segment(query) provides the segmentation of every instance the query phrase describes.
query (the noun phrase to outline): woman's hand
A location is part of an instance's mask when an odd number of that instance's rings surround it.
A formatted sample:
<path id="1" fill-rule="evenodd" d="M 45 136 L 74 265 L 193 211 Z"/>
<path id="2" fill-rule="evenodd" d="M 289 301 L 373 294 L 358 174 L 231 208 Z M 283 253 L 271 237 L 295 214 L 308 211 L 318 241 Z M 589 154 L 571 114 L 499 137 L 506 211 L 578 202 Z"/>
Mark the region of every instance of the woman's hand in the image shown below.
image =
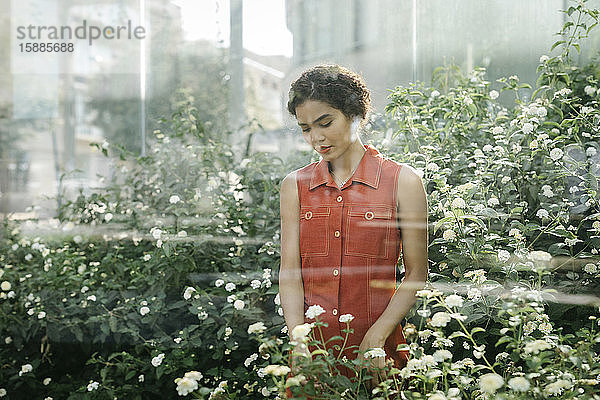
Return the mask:
<path id="1" fill-rule="evenodd" d="M 359 346 L 359 360 L 368 362 L 367 367 L 369 372 L 373 377 L 370 382 L 370 389 L 376 386 L 381 381 L 386 379 L 381 370 L 385 367 L 385 357 L 378 357 L 370 358 L 372 357 L 365 358 L 365 352 L 370 349 L 379 348 L 383 349 L 388 336 L 374 325 L 366 332 L 366 333 L 362 341 Z"/>
<path id="2" fill-rule="evenodd" d="M 312 357 L 310 351 L 305 343 L 301 342 L 294 346 L 291 352 L 291 367 L 293 375 L 297 375 L 300 373 L 299 369 L 299 365 L 307 361 L 306 360 L 311 361 Z"/>

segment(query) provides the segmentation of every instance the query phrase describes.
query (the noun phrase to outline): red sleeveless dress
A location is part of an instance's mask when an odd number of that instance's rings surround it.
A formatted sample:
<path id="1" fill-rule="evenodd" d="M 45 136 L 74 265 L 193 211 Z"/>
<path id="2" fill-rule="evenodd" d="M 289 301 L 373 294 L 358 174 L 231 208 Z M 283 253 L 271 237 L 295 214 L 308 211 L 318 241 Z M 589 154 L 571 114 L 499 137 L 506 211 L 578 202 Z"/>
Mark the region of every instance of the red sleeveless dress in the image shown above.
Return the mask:
<path id="1" fill-rule="evenodd" d="M 326 312 L 318 317 L 329 325 L 322 332 L 326 340 L 334 336 L 346 336 L 342 331 L 347 325 L 338 321 L 342 314 L 352 314 L 354 318 L 350 325 L 355 331 L 350 335 L 346 346 L 358 346 L 343 353 L 350 360 L 355 358 L 358 347 L 367 331 L 384 311 L 396 289 L 396 268 L 401 249 L 401 238 L 397 223 L 397 183 L 401 165 L 384 157 L 374 148 L 366 145 L 366 152 L 352 177 L 339 189 L 328 171 L 328 162 L 322 160 L 308 165 L 298 170 L 296 176 L 300 207 L 300 239 L 301 267 L 304 290 L 305 311 L 312 305 L 320 305 Z M 385 343 L 386 358 L 393 358 L 396 368 L 403 368 L 408 358 L 408 351 L 396 351 L 398 344 L 406 343 L 399 323 Z M 341 341 L 330 344 L 343 345 Z M 305 322 L 314 322 L 305 317 Z"/>

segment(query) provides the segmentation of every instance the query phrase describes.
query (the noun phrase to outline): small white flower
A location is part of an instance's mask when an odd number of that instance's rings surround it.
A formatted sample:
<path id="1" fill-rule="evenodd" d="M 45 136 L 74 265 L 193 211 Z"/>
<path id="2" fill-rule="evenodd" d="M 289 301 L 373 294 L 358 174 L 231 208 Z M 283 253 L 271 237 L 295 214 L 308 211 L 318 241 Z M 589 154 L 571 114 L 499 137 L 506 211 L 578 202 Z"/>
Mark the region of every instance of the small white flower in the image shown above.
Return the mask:
<path id="1" fill-rule="evenodd" d="M 25 255 L 24 259 L 27 261 L 29 261 L 33 258 L 32 254 L 28 253 L 29 254 Z"/>
<path id="2" fill-rule="evenodd" d="M 430 323 L 432 326 L 437 327 L 445 327 L 450 320 L 451 320 L 451 315 L 446 312 L 436 312 L 432 317 Z"/>
<path id="3" fill-rule="evenodd" d="M 527 122 L 523 124 L 522 129 L 523 133 L 525 134 L 529 134 L 533 132 L 534 128 L 533 124 Z"/>
<path id="4" fill-rule="evenodd" d="M 470 288 L 467 293 L 467 297 L 471 300 L 477 300 L 481 299 L 482 295 L 481 291 L 479 289 L 475 288 Z"/>
<path id="5" fill-rule="evenodd" d="M 254 289 L 257 289 L 261 287 L 261 281 L 255 279 L 250 282 L 250 286 Z"/>
<path id="6" fill-rule="evenodd" d="M 143 316 L 144 316 L 150 312 L 150 311 L 149 307 L 145 306 L 144 306 L 140 308 L 139 313 Z"/>
<path id="7" fill-rule="evenodd" d="M 479 384 L 480 388 L 483 392 L 490 393 L 494 393 L 504 385 L 504 379 L 499 375 L 495 373 L 488 373 L 483 375 L 479 379 Z"/>
<path id="8" fill-rule="evenodd" d="M 434 352 L 433 356 L 436 362 L 442 362 L 447 359 L 451 360 L 452 358 L 452 354 L 449 350 L 443 349 L 439 349 Z"/>
<path id="9" fill-rule="evenodd" d="M 440 95 L 440 92 L 436 90 L 433 90 L 430 95 L 433 99 L 434 98 Z"/>
<path id="10" fill-rule="evenodd" d="M 309 307 L 308 308 L 306 312 L 305 315 L 308 319 L 314 319 L 318 316 L 324 313 L 326 311 L 319 305 L 313 305 Z"/>
<path id="11" fill-rule="evenodd" d="M 165 356 L 165 354 L 163 353 L 161 353 L 156 356 L 152 358 L 151 363 L 154 367 L 157 367 L 161 365 Z"/>
<path id="12" fill-rule="evenodd" d="M 44 379 L 42 383 L 46 386 L 50 384 L 51 380 L 51 379 L 52 378 L 48 377 Z"/>
<path id="13" fill-rule="evenodd" d="M 597 268 L 596 264 L 591 263 L 587 263 L 583 268 L 585 272 L 590 274 L 594 274 L 597 272 Z"/>
<path id="14" fill-rule="evenodd" d="M 305 323 L 303 324 L 297 325 L 297 326 L 293 328 L 291 335 L 294 340 L 300 341 L 304 341 L 311 330 L 313 326 L 311 323 Z"/>
<path id="15" fill-rule="evenodd" d="M 46 312 L 42 311 L 40 311 L 37 316 L 39 320 L 40 319 L 44 319 L 46 316 Z"/>
<path id="16" fill-rule="evenodd" d="M 543 209 L 539 209 L 536 214 L 537 217 L 542 219 L 547 218 L 550 216 L 547 210 Z"/>
<path id="17" fill-rule="evenodd" d="M 13 340 L 12 337 L 8 336 L 4 339 L 5 344 L 7 344 L 7 345 L 11 343 L 12 343 Z"/>
<path id="18" fill-rule="evenodd" d="M 549 56 L 545 55 L 542 55 L 539 60 L 540 63 L 543 64 L 550 60 Z"/>
<path id="19" fill-rule="evenodd" d="M 2 388 L 0 388 L 0 397 L 4 397 L 8 394 L 7 393 L 6 389 Z"/>
<path id="20" fill-rule="evenodd" d="M 183 296 L 185 300 L 189 300 L 196 291 L 196 289 L 192 287 L 186 287 L 186 288 L 184 292 Z"/>
<path id="21" fill-rule="evenodd" d="M 153 257 L 149 254 L 147 254 L 143 256 L 143 260 L 146 261 L 148 261 Z"/>
<path id="22" fill-rule="evenodd" d="M 462 209 L 466 207 L 466 203 L 462 198 L 458 197 L 452 201 L 452 207 L 454 208 L 458 208 Z"/>
<path id="23" fill-rule="evenodd" d="M 596 88 L 589 85 L 588 85 L 584 88 L 584 92 L 589 96 L 594 96 L 597 90 Z"/>
<path id="24" fill-rule="evenodd" d="M 179 378 L 175 379 L 176 389 L 179 396 L 186 396 L 191 393 L 198 389 L 198 382 L 195 380 L 188 377 Z"/>
<path id="25" fill-rule="evenodd" d="M 233 303 L 237 298 L 237 296 L 235 295 L 231 295 L 227 296 L 227 302 L 229 303 Z"/>
<path id="26" fill-rule="evenodd" d="M 172 204 L 176 204 L 181 200 L 179 196 L 177 195 L 172 195 L 171 197 L 170 195 L 169 202 Z"/>
<path id="27" fill-rule="evenodd" d="M 351 314 L 342 314 L 344 315 L 340 315 L 339 320 L 340 323 L 347 323 L 351 322 L 354 318 L 355 317 Z"/>
<path id="28" fill-rule="evenodd" d="M 586 154 L 588 157 L 592 157 L 596 155 L 597 153 L 597 151 L 595 147 L 588 147 L 586 150 Z"/>
<path id="29" fill-rule="evenodd" d="M 492 128 L 492 133 L 495 135 L 499 135 L 503 133 L 504 133 L 504 128 L 500 126 L 499 126 Z"/>
<path id="30" fill-rule="evenodd" d="M 274 299 L 274 304 L 277 305 L 281 305 L 280 295 L 278 292 Z"/>
<path id="31" fill-rule="evenodd" d="M 225 285 L 225 290 L 229 292 L 233 291 L 234 289 L 235 291 L 236 285 L 234 283 L 230 282 Z"/>
<path id="32" fill-rule="evenodd" d="M 383 348 L 373 348 L 365 352 L 364 357 L 367 358 L 371 358 L 384 357 L 387 355 L 386 354 Z"/>
<path id="33" fill-rule="evenodd" d="M 3 281 L 0 285 L 0 289 L 3 291 L 9 291 L 12 287 L 11 283 L 7 281 Z"/>
<path id="34" fill-rule="evenodd" d="M 563 152 L 562 150 L 558 148 L 553 148 L 550 153 L 550 157 L 553 161 L 557 161 L 562 158 L 564 153 Z"/>
<path id="35" fill-rule="evenodd" d="M 177 237 L 183 238 L 187 237 L 187 232 L 184 230 L 182 230 L 177 233 Z"/>
<path id="36" fill-rule="evenodd" d="M 451 307 L 462 307 L 463 305 L 464 300 L 461 296 L 454 294 L 453 294 L 446 297 L 445 302 L 446 306 Z"/>
<path id="37" fill-rule="evenodd" d="M 527 343 L 524 348 L 525 353 L 530 354 L 537 354 L 541 351 L 543 351 L 552 348 L 551 344 L 543 340 L 538 339 Z"/>
<path id="38" fill-rule="evenodd" d="M 215 286 L 218 287 L 222 286 L 225 283 L 224 280 L 220 279 L 217 279 L 215 282 Z"/>
<path id="39" fill-rule="evenodd" d="M 256 361 L 258 358 L 258 354 L 256 353 L 254 353 L 248 357 L 244 362 L 244 364 L 247 368 L 248 367 L 250 366 L 252 362 Z"/>
<path id="40" fill-rule="evenodd" d="M 247 329 L 248 334 L 259 333 L 257 334 L 263 333 L 266 329 L 266 327 L 263 322 L 256 322 L 256 323 L 249 325 L 248 330 Z"/>
<path id="41" fill-rule="evenodd" d="M 473 104 L 473 102 L 472 98 L 471 98 L 467 96 L 467 97 L 464 98 L 464 104 L 468 106 L 472 104 Z"/>
<path id="42" fill-rule="evenodd" d="M 456 240 L 456 234 L 453 230 L 449 229 L 443 232 L 443 239 L 449 241 L 453 241 L 455 238 Z"/>
<path id="43" fill-rule="evenodd" d="M 288 367 L 283 365 L 269 365 L 263 368 L 263 372 L 268 375 L 278 376 L 282 376 L 287 374 L 292 370 Z"/>
<path id="44" fill-rule="evenodd" d="M 111 213 L 106 213 L 104 217 L 105 221 L 108 222 L 113 219 L 113 214 Z"/>
<path id="45" fill-rule="evenodd" d="M 510 259 L 510 254 L 508 251 L 504 250 L 499 250 L 498 253 L 498 258 L 500 262 L 504 263 Z"/>
<path id="46" fill-rule="evenodd" d="M 95 381 L 90 381 L 90 382 L 87 386 L 87 390 L 90 392 L 98 389 L 99 385 L 99 383 Z"/>
<path id="47" fill-rule="evenodd" d="M 22 365 L 21 369 L 19 372 L 19 376 L 22 376 L 23 374 L 31 372 L 33 369 L 32 365 L 30 364 L 25 364 L 23 365 Z"/>
<path id="48" fill-rule="evenodd" d="M 492 100 L 494 100 L 498 98 L 499 96 L 499 92 L 495 90 L 493 90 L 489 92 L 489 95 Z"/>
<path id="49" fill-rule="evenodd" d="M 97 299 L 95 295 L 89 295 L 86 299 L 90 301 L 94 301 L 94 303 Z"/>
<path id="50" fill-rule="evenodd" d="M 142 383 L 145 381 L 145 377 L 144 374 L 140 374 L 138 377 L 138 382 Z"/>
<path id="51" fill-rule="evenodd" d="M 156 240 L 160 239 L 163 232 L 161 229 L 154 227 L 150 230 L 150 231 L 154 239 Z"/>
<path id="52" fill-rule="evenodd" d="M 242 310 L 245 306 L 245 305 L 244 301 L 237 299 L 239 300 L 235 300 L 235 303 L 234 301 L 233 305 L 236 310 Z"/>

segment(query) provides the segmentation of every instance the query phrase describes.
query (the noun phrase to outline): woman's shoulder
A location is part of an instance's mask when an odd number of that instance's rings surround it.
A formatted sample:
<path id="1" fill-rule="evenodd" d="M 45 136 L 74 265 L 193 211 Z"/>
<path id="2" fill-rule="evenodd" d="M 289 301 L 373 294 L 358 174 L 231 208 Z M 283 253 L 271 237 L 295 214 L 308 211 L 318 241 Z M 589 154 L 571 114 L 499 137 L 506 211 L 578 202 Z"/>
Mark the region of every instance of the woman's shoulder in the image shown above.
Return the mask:
<path id="1" fill-rule="evenodd" d="M 310 178 L 314 169 L 319 162 L 313 162 L 290 172 L 285 176 L 282 182 L 282 185 L 286 183 L 290 184 L 289 182 L 296 183 L 298 181 L 302 181 Z"/>

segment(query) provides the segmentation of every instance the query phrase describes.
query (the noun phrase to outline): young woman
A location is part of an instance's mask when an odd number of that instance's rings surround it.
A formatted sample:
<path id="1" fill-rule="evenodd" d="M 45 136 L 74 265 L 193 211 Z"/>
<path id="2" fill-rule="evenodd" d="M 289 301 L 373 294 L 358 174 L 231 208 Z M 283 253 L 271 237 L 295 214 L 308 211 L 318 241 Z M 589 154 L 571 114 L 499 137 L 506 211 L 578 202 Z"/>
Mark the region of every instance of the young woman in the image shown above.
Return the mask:
<path id="1" fill-rule="evenodd" d="M 410 166 L 397 163 L 383 156 L 373 147 L 362 143 L 358 130 L 366 123 L 370 107 L 370 93 L 360 75 L 338 65 L 320 65 L 307 70 L 290 86 L 288 110 L 296 118 L 304 139 L 320 156 L 320 160 L 288 174 L 281 183 L 281 264 L 279 278 L 281 303 L 289 333 L 298 325 L 315 321 L 304 316 L 309 306 L 320 305 L 326 312 L 318 317 L 329 325 L 322 331 L 326 340 L 334 336 L 342 336 L 346 324 L 339 320 L 341 315 L 350 314 L 354 317 L 351 323 L 354 333 L 349 336 L 347 346 L 358 346 L 361 353 L 373 348 L 383 348 L 387 358 L 392 359 L 396 367 L 401 368 L 407 360 L 407 351 L 397 351 L 398 344 L 405 343 L 400 322 L 416 301 L 415 292 L 424 285 L 428 271 L 427 199 L 421 179 Z M 404 281 L 396 288 L 396 269 L 401 250 L 405 269 Z M 372 360 L 372 367 L 384 367 L 384 356 Z M 354 351 L 348 350 L 344 353 L 350 360 L 358 357 Z"/>

